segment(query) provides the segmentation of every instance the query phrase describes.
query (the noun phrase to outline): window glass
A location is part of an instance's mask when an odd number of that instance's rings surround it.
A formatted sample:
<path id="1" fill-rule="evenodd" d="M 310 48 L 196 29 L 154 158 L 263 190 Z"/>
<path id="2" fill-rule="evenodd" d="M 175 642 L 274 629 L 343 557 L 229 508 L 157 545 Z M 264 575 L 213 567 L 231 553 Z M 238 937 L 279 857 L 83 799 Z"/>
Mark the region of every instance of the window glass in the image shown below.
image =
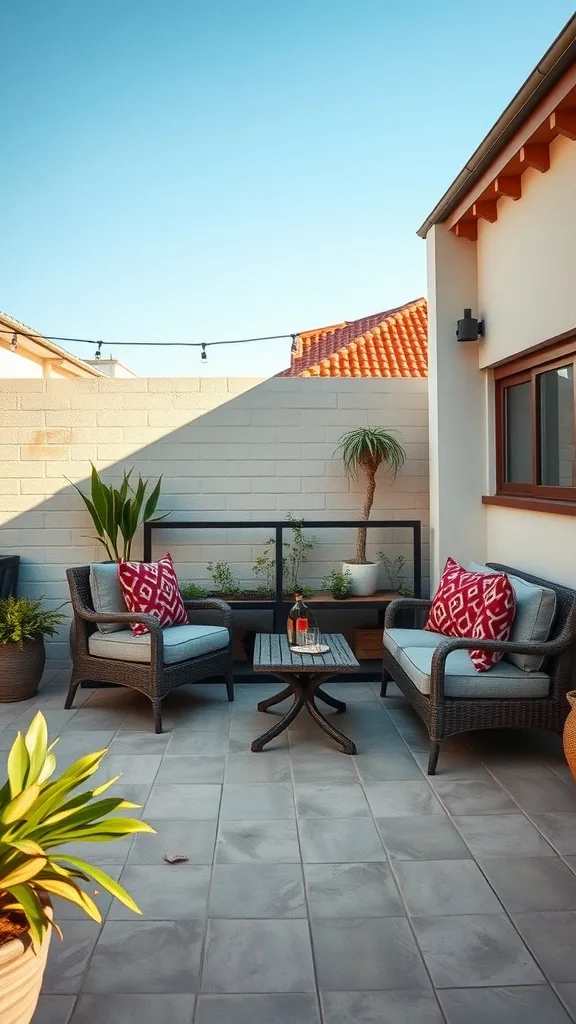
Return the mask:
<path id="1" fill-rule="evenodd" d="M 575 420 L 573 364 L 539 374 L 537 378 L 540 449 L 539 454 L 539 484 L 547 486 L 571 487 L 575 485 Z"/>
<path id="2" fill-rule="evenodd" d="M 505 481 L 511 483 L 532 483 L 533 473 L 532 460 L 531 381 L 506 387 L 504 391 L 505 433 L 506 442 L 505 457 Z"/>

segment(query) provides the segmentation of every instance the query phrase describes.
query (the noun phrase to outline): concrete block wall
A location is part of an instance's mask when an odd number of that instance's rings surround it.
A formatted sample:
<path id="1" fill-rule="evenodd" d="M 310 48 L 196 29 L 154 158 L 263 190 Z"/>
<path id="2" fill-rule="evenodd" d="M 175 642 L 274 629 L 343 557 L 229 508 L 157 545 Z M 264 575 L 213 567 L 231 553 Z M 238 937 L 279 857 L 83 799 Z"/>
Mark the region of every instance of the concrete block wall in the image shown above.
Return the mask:
<path id="1" fill-rule="evenodd" d="M 349 379 L 131 378 L 94 380 L 0 380 L 0 551 L 22 555 L 21 590 L 55 605 L 68 598 L 64 568 L 102 558 L 103 550 L 95 540 L 91 520 L 70 481 L 86 489 L 91 460 L 108 480 L 119 480 L 126 468 L 154 478 L 163 473 L 162 509 L 179 519 L 224 521 L 231 519 L 254 522 L 254 530 L 164 531 L 156 535 L 154 555 L 172 552 L 181 579 L 208 582 L 208 561 L 227 560 L 244 585 L 255 585 L 251 567 L 271 532 L 257 521 L 285 518 L 288 512 L 305 520 L 353 519 L 360 513 L 362 482 L 347 479 L 333 453 L 340 436 L 357 425 L 378 425 L 396 429 L 407 451 L 407 463 L 393 484 L 380 472 L 372 517 L 391 520 L 420 519 L 423 525 L 424 586 L 428 576 L 428 479 L 427 380 Z M 354 530 L 316 531 L 317 542 L 302 575 L 313 586 L 354 552 Z M 391 529 L 369 541 L 369 555 L 376 557 L 378 550 L 405 555 L 411 573 L 409 532 Z M 49 645 L 49 656 L 58 664 L 68 661 L 66 631 Z M 133 553 L 142 557 L 140 538 Z"/>

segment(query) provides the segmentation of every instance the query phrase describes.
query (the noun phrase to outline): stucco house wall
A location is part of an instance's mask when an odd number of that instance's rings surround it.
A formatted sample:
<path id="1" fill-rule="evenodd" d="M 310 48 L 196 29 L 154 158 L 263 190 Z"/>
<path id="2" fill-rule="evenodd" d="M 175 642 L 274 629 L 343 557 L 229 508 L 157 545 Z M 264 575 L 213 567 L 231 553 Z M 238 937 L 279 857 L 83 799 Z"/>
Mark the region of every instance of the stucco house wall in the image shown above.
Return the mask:
<path id="1" fill-rule="evenodd" d="M 175 378 L 93 379 L 69 381 L 35 380 L 0 380 L 0 549 L 22 555 L 22 592 L 45 597 L 53 606 L 68 598 L 64 568 L 103 558 L 103 549 L 95 542 L 93 526 L 80 498 L 66 478 L 86 488 L 91 460 L 110 479 L 118 479 L 126 468 L 154 478 L 163 473 L 162 508 L 179 518 L 254 521 L 254 531 L 162 532 L 156 541 L 155 556 L 171 550 L 181 579 L 202 583 L 208 579 L 207 561 L 226 559 L 245 583 L 251 583 L 251 566 L 271 531 L 257 526 L 257 521 L 285 518 L 287 511 L 305 519 L 354 519 L 361 508 L 361 484 L 347 479 L 333 453 L 340 435 L 353 427 L 370 424 L 396 428 L 407 450 L 407 463 L 393 484 L 380 473 L 372 517 L 394 520 L 419 519 L 423 525 L 424 586 L 428 576 L 428 502 L 427 381 L 423 379 L 327 379 L 275 378 L 264 380 Z M 304 577 L 316 586 L 325 574 L 355 552 L 353 529 L 320 533 Z M 410 563 L 410 535 L 404 530 L 391 530 L 370 544 L 369 555 L 385 545 L 392 556 L 402 552 Z M 50 644 L 51 659 L 63 664 L 68 658 L 65 627 L 59 640 Z M 140 543 L 133 553 L 141 558 Z"/>
<path id="2" fill-rule="evenodd" d="M 504 197 L 499 200 L 497 222 L 479 221 L 477 243 L 456 236 L 443 224 L 436 224 L 427 234 L 429 297 L 430 365 L 431 530 L 432 582 L 436 582 L 448 553 L 465 563 L 471 559 L 501 561 L 573 586 L 576 581 L 576 520 L 570 516 L 483 505 L 481 497 L 495 492 L 494 402 L 492 366 L 576 327 L 575 281 L 576 277 L 576 145 L 561 136 L 550 143 L 550 169 L 544 174 L 529 168 L 522 177 L 522 199 L 516 202 Z M 485 320 L 486 336 L 476 343 L 458 343 L 454 332 L 464 307 L 472 307 L 475 315 Z"/>

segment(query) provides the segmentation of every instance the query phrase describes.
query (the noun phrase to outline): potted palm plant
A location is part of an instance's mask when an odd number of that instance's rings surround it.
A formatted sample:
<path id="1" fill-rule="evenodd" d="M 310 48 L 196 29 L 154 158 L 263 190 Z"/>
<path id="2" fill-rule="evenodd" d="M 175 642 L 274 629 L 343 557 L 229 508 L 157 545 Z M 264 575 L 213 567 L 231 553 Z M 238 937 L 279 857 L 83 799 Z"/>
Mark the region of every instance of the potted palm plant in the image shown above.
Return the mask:
<path id="1" fill-rule="evenodd" d="M 107 751 L 103 750 L 82 757 L 55 779 L 56 759 L 49 744 L 46 719 L 38 712 L 24 737 L 19 733 L 8 755 L 7 770 L 8 780 L 0 790 L 0 1021 L 4 1024 L 30 1024 L 40 991 L 52 931 L 62 934 L 54 918 L 51 900 L 54 895 L 74 903 L 96 922 L 102 922 L 101 914 L 93 899 L 78 881 L 104 888 L 137 914 L 141 911 L 122 886 L 103 871 L 75 856 L 69 856 L 61 848 L 80 841 L 113 841 L 138 832 L 155 832 L 148 824 L 136 819 L 110 816 L 116 811 L 138 807 L 120 798 L 98 799 L 119 776 L 93 789 L 72 795 L 97 771 Z"/>
<path id="2" fill-rule="evenodd" d="M 360 518 L 365 521 L 369 520 L 375 493 L 377 470 L 384 464 L 393 480 L 405 461 L 406 455 L 404 448 L 393 432 L 380 427 L 361 427 L 348 432 L 340 438 L 336 452 L 341 458 L 347 475 L 356 477 L 360 473 L 364 474 L 365 482 L 364 500 L 361 511 Z M 357 530 L 356 557 L 343 563 L 343 571 L 350 572 L 352 594 L 361 596 L 373 594 L 377 588 L 379 562 L 369 562 L 366 556 L 367 529 L 361 526 Z"/>
<path id="3" fill-rule="evenodd" d="M 28 699 L 36 695 L 45 664 L 45 651 L 44 636 L 54 636 L 63 617 L 58 610 L 43 609 L 41 599 L 18 598 L 10 596 L 0 602 L 0 702 L 10 702 Z"/>

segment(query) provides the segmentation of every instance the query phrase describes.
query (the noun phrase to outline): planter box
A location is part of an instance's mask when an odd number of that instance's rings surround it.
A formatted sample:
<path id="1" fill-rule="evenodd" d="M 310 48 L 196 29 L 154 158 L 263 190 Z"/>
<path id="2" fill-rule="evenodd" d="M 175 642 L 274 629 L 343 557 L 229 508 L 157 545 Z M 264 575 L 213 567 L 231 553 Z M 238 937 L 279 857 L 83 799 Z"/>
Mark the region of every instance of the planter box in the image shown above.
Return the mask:
<path id="1" fill-rule="evenodd" d="M 360 660 L 379 660 L 383 657 L 382 628 L 360 628 L 354 630 L 353 643 L 353 648 L 355 656 Z"/>

